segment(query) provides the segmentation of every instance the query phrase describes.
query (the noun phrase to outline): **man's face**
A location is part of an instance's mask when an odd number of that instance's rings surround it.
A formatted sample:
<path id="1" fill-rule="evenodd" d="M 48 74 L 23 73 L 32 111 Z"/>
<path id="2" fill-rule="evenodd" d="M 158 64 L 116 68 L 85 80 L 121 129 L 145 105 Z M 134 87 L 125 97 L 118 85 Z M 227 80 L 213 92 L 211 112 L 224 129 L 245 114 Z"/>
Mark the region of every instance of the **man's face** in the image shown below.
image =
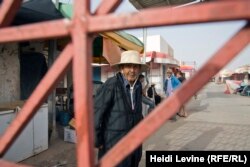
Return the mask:
<path id="1" fill-rule="evenodd" d="M 134 82 L 137 78 L 140 72 L 140 65 L 132 64 L 123 64 L 125 65 L 121 66 L 121 72 L 128 81 L 132 84 L 134 83 Z"/>
<path id="2" fill-rule="evenodd" d="M 178 73 L 175 75 L 179 78 L 183 76 L 179 73 Z"/>
<path id="3" fill-rule="evenodd" d="M 167 73 L 167 76 L 168 78 L 171 77 L 172 73 L 172 70 L 170 69 L 168 69 L 166 73 Z"/>
<path id="4" fill-rule="evenodd" d="M 145 80 L 143 76 L 140 80 L 141 83 L 144 83 L 144 79 Z"/>

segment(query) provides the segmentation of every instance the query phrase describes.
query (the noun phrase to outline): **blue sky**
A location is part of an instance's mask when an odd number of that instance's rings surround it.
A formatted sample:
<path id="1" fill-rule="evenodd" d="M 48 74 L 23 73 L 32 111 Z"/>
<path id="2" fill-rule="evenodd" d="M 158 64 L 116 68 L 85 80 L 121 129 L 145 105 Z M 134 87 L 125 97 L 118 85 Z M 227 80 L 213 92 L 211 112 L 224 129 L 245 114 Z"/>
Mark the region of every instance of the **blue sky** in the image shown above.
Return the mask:
<path id="1" fill-rule="evenodd" d="M 229 22 L 210 23 L 202 24 L 193 24 L 187 25 L 169 26 L 153 28 L 147 28 L 147 35 L 160 35 L 171 45 L 174 50 L 174 57 L 179 60 L 186 61 L 196 61 L 198 68 L 202 66 L 218 49 L 222 47 L 225 42 L 233 36 L 239 29 L 245 25 L 245 21 L 234 21 Z M 242 52 L 225 67 L 232 70 L 242 65 L 250 64 L 250 44 Z M 132 6 L 128 0 L 124 0 L 123 2 L 116 11 L 116 13 L 136 12 L 137 10 Z M 127 32 L 137 37 L 143 37 L 143 29 L 134 29 L 132 30 L 128 30 Z M 92 11 L 99 4 L 100 0 L 96 0 L 92 2 Z"/>

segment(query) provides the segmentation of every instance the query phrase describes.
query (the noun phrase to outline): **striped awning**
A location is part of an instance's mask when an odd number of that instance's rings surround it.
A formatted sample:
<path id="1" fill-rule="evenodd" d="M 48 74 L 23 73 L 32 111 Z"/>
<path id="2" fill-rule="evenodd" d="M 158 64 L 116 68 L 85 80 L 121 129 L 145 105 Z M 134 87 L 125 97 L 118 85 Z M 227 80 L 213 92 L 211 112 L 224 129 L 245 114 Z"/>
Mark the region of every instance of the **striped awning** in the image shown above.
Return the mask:
<path id="1" fill-rule="evenodd" d="M 190 71 L 195 70 L 194 66 L 188 65 L 181 65 L 180 68 L 181 71 Z"/>
<path id="2" fill-rule="evenodd" d="M 146 52 L 146 62 L 148 62 L 153 61 L 154 63 L 167 64 L 175 65 L 179 65 L 178 59 L 177 61 L 174 57 L 173 57 L 167 54 L 167 53 L 152 51 L 148 52 Z M 142 54 L 142 58 L 143 60 L 143 56 Z"/>

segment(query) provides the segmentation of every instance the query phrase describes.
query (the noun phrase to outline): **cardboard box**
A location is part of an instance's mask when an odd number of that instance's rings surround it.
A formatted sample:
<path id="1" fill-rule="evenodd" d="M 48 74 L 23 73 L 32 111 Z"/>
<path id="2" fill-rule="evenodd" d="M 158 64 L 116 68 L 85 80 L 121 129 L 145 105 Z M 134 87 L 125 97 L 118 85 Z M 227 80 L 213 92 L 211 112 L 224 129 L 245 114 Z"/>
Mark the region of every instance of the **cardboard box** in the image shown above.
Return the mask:
<path id="1" fill-rule="evenodd" d="M 76 135 L 76 131 L 74 129 L 70 129 L 70 127 L 68 126 L 64 128 L 64 141 L 74 143 L 76 143 L 76 138 L 77 140 Z"/>
<path id="2" fill-rule="evenodd" d="M 76 119 L 72 118 L 69 123 L 70 126 L 75 129 L 75 120 Z"/>

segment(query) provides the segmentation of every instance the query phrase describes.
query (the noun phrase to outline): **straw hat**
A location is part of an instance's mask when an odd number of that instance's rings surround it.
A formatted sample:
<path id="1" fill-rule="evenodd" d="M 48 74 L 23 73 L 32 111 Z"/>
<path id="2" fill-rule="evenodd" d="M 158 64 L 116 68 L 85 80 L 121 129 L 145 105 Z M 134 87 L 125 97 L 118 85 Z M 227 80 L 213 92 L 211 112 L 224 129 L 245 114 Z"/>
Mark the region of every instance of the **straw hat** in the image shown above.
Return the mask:
<path id="1" fill-rule="evenodd" d="M 120 62 L 112 65 L 112 67 L 117 68 L 115 69 L 119 69 L 119 66 L 125 64 L 134 64 L 141 65 L 141 71 L 143 72 L 147 71 L 148 67 L 149 66 L 141 62 L 140 55 L 139 57 L 139 52 L 132 50 L 128 50 L 130 51 L 126 51 L 122 52 Z"/>

